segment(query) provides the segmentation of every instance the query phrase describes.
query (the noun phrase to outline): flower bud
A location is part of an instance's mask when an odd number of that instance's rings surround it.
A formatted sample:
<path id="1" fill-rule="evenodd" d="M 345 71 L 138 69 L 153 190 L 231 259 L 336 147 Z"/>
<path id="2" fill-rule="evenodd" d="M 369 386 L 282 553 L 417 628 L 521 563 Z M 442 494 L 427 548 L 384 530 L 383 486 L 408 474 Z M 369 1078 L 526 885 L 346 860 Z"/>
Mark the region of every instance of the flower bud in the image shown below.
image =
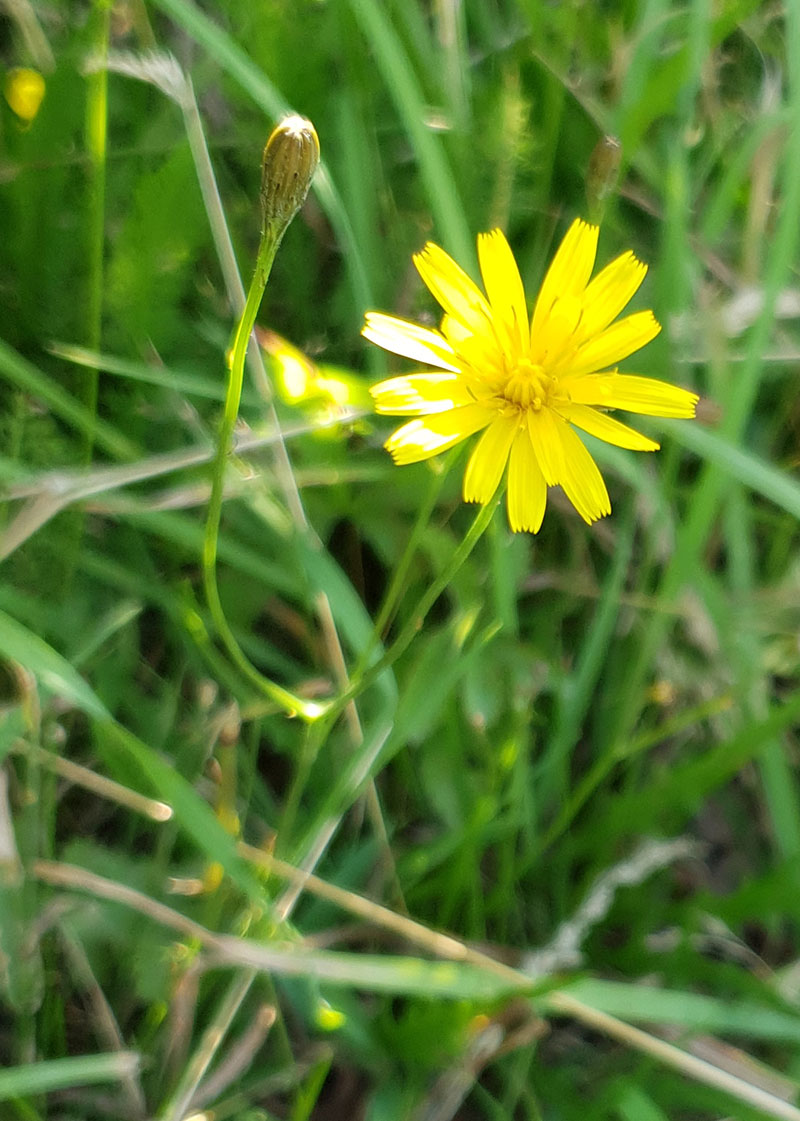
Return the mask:
<path id="1" fill-rule="evenodd" d="M 275 238 L 279 239 L 305 200 L 319 160 L 320 150 L 317 134 L 311 122 L 297 115 L 293 115 L 284 119 L 273 131 L 268 140 L 263 153 L 261 199 L 264 231 L 270 230 Z"/>
<path id="2" fill-rule="evenodd" d="M 596 144 L 589 159 L 586 181 L 586 192 L 590 221 L 597 223 L 602 216 L 608 198 L 615 189 L 619 173 L 622 155 L 622 149 L 619 139 L 606 134 Z"/>

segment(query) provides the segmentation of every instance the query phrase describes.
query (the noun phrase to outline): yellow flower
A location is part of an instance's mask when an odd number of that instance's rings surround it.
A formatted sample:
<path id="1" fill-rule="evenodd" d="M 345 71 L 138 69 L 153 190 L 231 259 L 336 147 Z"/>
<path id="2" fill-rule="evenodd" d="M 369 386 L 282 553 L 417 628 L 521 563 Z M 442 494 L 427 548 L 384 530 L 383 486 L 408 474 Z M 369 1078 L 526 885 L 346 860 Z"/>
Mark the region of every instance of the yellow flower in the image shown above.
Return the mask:
<path id="1" fill-rule="evenodd" d="M 650 416 L 693 417 L 697 395 L 659 380 L 618 372 L 615 365 L 656 337 L 661 328 L 650 310 L 616 319 L 641 285 L 648 268 L 630 252 L 622 254 L 590 281 L 596 254 L 599 228 L 576 219 L 570 227 L 547 272 L 529 322 L 523 284 L 509 244 L 500 230 L 478 236 L 478 254 L 486 296 L 441 248 L 429 242 L 413 259 L 419 274 L 445 312 L 439 332 L 380 312 L 367 313 L 363 335 L 385 349 L 436 369 L 386 380 L 371 388 L 377 413 L 416 417 L 392 433 L 385 446 L 399 465 L 432 457 L 483 429 L 466 467 L 462 494 L 467 502 L 489 503 L 508 465 L 507 502 L 511 530 L 538 532 L 544 516 L 548 486 L 560 485 L 587 524 L 611 512 L 610 501 L 601 474 L 575 428 L 622 448 L 653 451 L 660 446 L 607 414 L 612 407 Z"/>
<path id="2" fill-rule="evenodd" d="M 6 76 L 4 86 L 4 95 L 7 102 L 13 111 L 26 125 L 31 123 L 37 115 L 45 93 L 45 80 L 39 72 L 29 68 L 19 67 L 9 70 Z"/>

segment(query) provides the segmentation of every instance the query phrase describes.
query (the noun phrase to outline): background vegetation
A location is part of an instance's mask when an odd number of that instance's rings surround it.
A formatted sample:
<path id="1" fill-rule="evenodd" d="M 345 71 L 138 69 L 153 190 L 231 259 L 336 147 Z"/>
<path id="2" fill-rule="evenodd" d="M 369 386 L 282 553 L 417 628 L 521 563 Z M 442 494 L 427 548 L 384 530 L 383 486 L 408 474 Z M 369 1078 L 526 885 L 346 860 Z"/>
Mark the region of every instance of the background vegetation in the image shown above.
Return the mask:
<path id="1" fill-rule="evenodd" d="M 0 1115 L 13 1121 L 179 1118 L 623 1119 L 800 1118 L 800 810 L 796 724 L 800 713 L 797 254 L 800 201 L 800 4 L 756 1 L 400 0 L 153 0 L 9 2 L 1 40 L 7 99 L 0 107 L 0 431 L 3 699 L 0 745 Z M 409 647 L 369 682 L 333 729 L 277 713 L 217 643 L 203 599 L 199 552 L 237 295 L 225 230 L 246 286 L 258 242 L 259 155 L 272 124 L 289 106 L 315 121 L 325 163 L 279 254 L 260 319 L 267 368 L 308 526 L 275 462 L 272 405 L 257 361 L 246 380 L 240 452 L 230 471 L 220 547 L 221 598 L 239 642 L 264 673 L 312 700 L 336 696 L 367 650 L 373 621 L 413 533 L 416 542 L 386 643 L 414 628 L 422 595 L 444 578 L 475 514 L 439 463 L 396 469 L 380 446 L 389 425 L 367 414 L 365 386 L 390 369 L 404 369 L 358 337 L 366 308 L 434 319 L 409 257 L 430 236 L 472 269 L 477 231 L 506 229 L 531 295 L 565 226 L 586 209 L 584 182 L 591 149 L 605 132 L 623 141 L 622 180 L 602 223 L 601 262 L 630 247 L 652 267 L 639 301 L 666 325 L 636 368 L 703 393 L 701 421 L 651 425 L 664 450 L 649 457 L 598 447 L 614 515 L 591 529 L 555 494 L 539 537 L 510 535 L 501 514 L 436 600 Z M 12 109 L 15 66 L 44 76 L 45 97 L 29 123 Z M 223 205 L 215 210 L 203 133 Z M 295 868 L 315 868 L 321 880 L 301 885 Z"/>

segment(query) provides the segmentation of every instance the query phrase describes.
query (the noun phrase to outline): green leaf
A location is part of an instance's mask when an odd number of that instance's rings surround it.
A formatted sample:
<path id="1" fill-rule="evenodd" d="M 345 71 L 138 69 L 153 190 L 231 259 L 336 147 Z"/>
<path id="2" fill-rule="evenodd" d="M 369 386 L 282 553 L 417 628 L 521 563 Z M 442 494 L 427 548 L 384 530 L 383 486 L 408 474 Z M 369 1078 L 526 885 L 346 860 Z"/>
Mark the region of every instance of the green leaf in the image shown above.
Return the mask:
<path id="1" fill-rule="evenodd" d="M 101 418 L 94 416 L 92 412 L 0 339 L 0 374 L 14 386 L 44 402 L 55 416 L 71 425 L 78 432 L 84 435 L 92 435 L 96 445 L 117 459 L 135 459 L 138 453 L 136 444 L 118 432 L 116 428 Z"/>
<path id="2" fill-rule="evenodd" d="M 675 1024 L 691 1031 L 706 1032 L 790 1043 L 800 1043 L 800 1016 L 737 998 L 735 1002 L 691 992 L 662 989 L 651 986 L 589 978 L 578 981 L 563 991 L 592 1008 L 632 1023 Z"/>
<path id="3" fill-rule="evenodd" d="M 18 663 L 33 674 L 42 686 L 54 694 L 68 701 L 75 707 L 97 719 L 107 719 L 110 715 L 101 701 L 66 659 L 41 638 L 0 610 L 0 650 L 7 657 Z"/>
<path id="4" fill-rule="evenodd" d="M 154 750 L 126 729 L 110 719 L 95 724 L 95 731 L 106 751 L 118 751 L 136 764 L 146 784 L 158 798 L 168 803 L 173 809 L 176 821 L 211 861 L 219 862 L 230 877 L 248 897 L 262 907 L 266 902 L 265 889 L 247 863 L 237 854 L 235 838 L 223 828 L 211 808 L 186 779 L 182 776 Z"/>
<path id="5" fill-rule="evenodd" d="M 135 1052 L 119 1052 L 107 1054 L 78 1056 L 23 1065 L 0 1071 L 0 1100 L 7 1101 L 14 1098 L 32 1096 L 63 1089 L 118 1081 L 128 1078 L 135 1073 L 139 1060 Z"/>

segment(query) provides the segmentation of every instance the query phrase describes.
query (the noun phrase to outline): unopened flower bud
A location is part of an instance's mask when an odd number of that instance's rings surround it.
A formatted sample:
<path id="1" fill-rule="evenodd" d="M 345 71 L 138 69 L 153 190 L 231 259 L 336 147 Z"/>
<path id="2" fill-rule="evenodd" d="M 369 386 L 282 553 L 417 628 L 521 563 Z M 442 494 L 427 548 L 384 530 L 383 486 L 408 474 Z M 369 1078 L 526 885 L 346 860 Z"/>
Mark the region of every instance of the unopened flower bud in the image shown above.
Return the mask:
<path id="1" fill-rule="evenodd" d="M 267 142 L 263 153 L 261 198 L 264 231 L 269 230 L 279 239 L 305 200 L 319 160 L 320 150 L 317 134 L 311 122 L 297 115 L 293 115 L 286 118 L 274 129 Z"/>
<path id="2" fill-rule="evenodd" d="M 596 144 L 591 154 L 587 168 L 586 191 L 590 220 L 598 223 L 602 215 L 608 198 L 615 189 L 621 164 L 622 148 L 619 139 L 606 134 Z"/>

